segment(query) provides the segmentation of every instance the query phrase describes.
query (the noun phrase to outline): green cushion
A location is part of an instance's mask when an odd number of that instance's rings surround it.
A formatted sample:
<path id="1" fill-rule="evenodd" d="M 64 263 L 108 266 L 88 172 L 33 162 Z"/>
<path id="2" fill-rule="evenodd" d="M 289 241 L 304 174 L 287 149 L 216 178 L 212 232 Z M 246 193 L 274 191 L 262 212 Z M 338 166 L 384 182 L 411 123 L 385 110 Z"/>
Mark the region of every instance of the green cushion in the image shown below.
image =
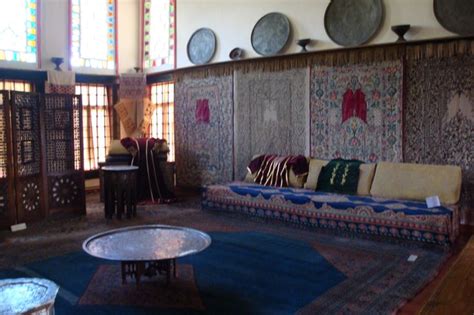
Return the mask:
<path id="1" fill-rule="evenodd" d="M 330 161 L 327 165 L 323 167 L 318 179 L 317 190 L 319 191 L 348 194 L 356 194 L 357 192 L 360 170 L 359 168 L 362 163 L 361 161 L 353 160 L 336 159 Z"/>

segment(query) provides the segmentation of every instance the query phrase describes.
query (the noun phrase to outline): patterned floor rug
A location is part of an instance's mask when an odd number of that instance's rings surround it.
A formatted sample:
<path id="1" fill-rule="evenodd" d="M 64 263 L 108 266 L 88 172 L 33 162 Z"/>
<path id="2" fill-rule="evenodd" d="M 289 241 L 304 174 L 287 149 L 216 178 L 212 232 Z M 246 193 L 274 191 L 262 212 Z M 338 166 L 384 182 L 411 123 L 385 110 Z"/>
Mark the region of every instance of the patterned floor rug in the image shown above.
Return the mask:
<path id="1" fill-rule="evenodd" d="M 390 314 L 416 295 L 437 273 L 449 253 L 440 249 L 342 237 L 313 230 L 306 230 L 276 222 L 267 222 L 246 217 L 201 211 L 196 198 L 169 205 L 148 205 L 139 207 L 139 217 L 134 220 L 105 222 L 102 215 L 102 206 L 89 198 L 87 217 L 66 219 L 44 223 L 19 234 L 1 234 L 0 278 L 28 276 L 49 278 L 62 286 L 55 304 L 57 314 L 285 314 Z M 81 242 L 88 236 L 99 231 L 121 226 L 145 223 L 160 223 L 194 227 L 208 232 L 213 240 L 212 245 L 202 253 L 178 260 L 178 278 L 167 288 L 163 278 L 153 278 L 146 281 L 138 289 L 133 282 L 123 285 L 120 280 L 120 265 L 91 257 L 80 251 Z M 407 257 L 412 254 L 419 256 L 415 262 L 408 262 Z"/>

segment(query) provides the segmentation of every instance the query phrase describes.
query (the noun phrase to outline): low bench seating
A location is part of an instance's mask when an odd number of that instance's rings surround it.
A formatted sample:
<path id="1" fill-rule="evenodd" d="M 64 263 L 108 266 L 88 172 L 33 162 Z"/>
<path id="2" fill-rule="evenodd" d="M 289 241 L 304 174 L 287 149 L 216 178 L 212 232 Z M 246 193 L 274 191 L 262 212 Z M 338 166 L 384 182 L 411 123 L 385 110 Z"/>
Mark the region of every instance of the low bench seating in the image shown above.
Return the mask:
<path id="1" fill-rule="evenodd" d="M 306 189 L 290 187 L 272 187 L 244 182 L 237 182 L 221 185 L 212 185 L 204 188 L 202 195 L 202 208 L 210 210 L 240 212 L 256 216 L 283 220 L 309 226 L 342 230 L 352 232 L 379 235 L 446 245 L 454 241 L 459 232 L 459 216 L 457 202 L 459 198 L 461 171 L 455 166 L 434 166 L 394 163 L 378 163 L 370 191 L 371 195 L 347 195 L 322 192 Z M 405 184 L 412 199 L 418 199 L 417 191 L 425 196 L 438 195 L 442 202 L 446 201 L 450 204 L 443 203 L 440 207 L 428 209 L 425 201 L 401 199 L 404 195 L 402 182 L 407 180 L 406 175 L 411 182 Z M 443 185 L 438 185 L 438 180 L 444 176 Z M 389 188 L 399 186 L 397 192 Z M 383 183 L 387 186 L 382 189 L 379 185 Z M 390 178 L 385 180 L 390 173 Z"/>

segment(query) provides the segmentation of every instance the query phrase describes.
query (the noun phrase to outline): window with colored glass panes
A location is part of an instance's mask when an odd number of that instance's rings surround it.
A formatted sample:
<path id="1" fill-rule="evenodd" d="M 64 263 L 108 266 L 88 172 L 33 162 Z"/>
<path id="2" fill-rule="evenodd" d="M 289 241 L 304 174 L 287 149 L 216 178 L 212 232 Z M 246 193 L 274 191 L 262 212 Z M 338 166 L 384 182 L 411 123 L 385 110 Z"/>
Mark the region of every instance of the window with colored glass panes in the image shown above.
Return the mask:
<path id="1" fill-rule="evenodd" d="M 175 59 L 175 0 L 144 0 L 143 31 L 143 38 L 144 68 L 152 68 L 167 65 L 174 67 Z"/>
<path id="2" fill-rule="evenodd" d="M 38 40 L 37 31 L 38 33 L 37 18 L 37 0 L 11 0 L 1 2 L 0 17 L 0 61 L 13 61 L 31 63 L 37 63 Z"/>
<path id="3" fill-rule="evenodd" d="M 115 0 L 71 0 L 71 66 L 74 68 L 88 68 L 110 70 L 114 70 L 116 62 L 116 27 L 115 4 Z"/>

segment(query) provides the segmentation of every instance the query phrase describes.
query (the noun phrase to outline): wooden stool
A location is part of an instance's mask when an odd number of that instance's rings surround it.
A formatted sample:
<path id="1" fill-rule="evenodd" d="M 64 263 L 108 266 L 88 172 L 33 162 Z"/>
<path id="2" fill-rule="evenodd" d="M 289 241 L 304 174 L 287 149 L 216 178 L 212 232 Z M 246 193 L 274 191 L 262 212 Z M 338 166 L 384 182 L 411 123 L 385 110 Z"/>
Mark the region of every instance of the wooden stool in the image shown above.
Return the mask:
<path id="1" fill-rule="evenodd" d="M 136 186 L 138 166 L 106 166 L 102 168 L 104 176 L 104 211 L 106 219 L 111 219 L 115 213 L 120 220 L 125 211 L 125 204 L 127 209 L 126 212 L 127 218 L 131 218 L 132 216 L 136 216 L 136 207 L 137 197 Z M 114 210 L 117 206 L 117 211 Z"/>

